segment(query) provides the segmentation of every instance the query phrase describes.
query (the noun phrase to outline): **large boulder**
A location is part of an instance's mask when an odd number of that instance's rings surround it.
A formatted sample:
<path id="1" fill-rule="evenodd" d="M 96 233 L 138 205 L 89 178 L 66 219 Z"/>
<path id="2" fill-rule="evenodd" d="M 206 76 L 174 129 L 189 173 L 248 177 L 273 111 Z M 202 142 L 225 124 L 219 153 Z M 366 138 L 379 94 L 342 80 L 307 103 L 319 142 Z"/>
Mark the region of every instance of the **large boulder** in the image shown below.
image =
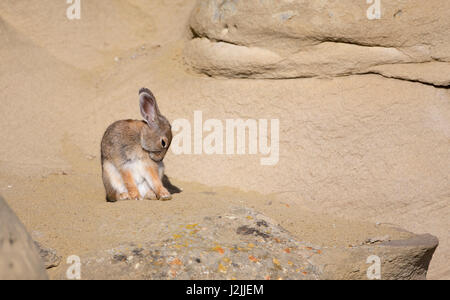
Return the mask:
<path id="1" fill-rule="evenodd" d="M 194 69 L 212 76 L 263 78 L 287 78 L 339 76 L 353 74 L 378 73 L 384 76 L 422 82 L 440 86 L 450 86 L 450 16 L 450 2 L 445 0 L 382 1 L 380 5 L 381 13 L 380 19 L 369 19 L 368 14 L 372 5 L 360 0 L 324 1 L 297 0 L 293 1 L 257 0 L 238 1 L 232 0 L 201 0 L 194 10 L 190 22 L 193 38 L 186 47 L 185 59 Z"/>
<path id="2" fill-rule="evenodd" d="M 3 198 L 0 197 L 0 280 L 43 280 L 48 279 L 45 269 L 38 251 L 33 240 L 32 240 L 24 226 L 13 212 L 7 205 Z"/>

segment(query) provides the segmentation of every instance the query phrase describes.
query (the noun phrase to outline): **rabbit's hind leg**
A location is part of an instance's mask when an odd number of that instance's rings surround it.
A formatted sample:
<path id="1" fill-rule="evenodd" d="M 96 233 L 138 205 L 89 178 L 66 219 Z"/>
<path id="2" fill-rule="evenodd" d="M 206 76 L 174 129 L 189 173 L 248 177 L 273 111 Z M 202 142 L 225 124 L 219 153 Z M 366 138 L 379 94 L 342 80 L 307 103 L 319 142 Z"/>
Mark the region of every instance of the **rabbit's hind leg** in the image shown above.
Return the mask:
<path id="1" fill-rule="evenodd" d="M 106 192 L 106 197 L 108 202 L 115 202 L 125 200 L 129 200 L 130 198 L 126 187 L 123 181 L 122 177 L 116 167 L 109 161 L 105 161 L 102 165 L 102 176 L 104 185 Z"/>

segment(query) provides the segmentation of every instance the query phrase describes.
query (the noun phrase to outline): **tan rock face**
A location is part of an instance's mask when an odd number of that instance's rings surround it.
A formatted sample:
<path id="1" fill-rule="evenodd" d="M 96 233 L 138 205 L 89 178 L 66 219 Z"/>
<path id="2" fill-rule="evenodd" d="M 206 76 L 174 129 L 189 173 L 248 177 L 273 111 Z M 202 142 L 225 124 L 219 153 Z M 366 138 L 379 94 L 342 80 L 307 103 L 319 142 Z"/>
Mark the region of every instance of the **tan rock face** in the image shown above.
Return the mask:
<path id="1" fill-rule="evenodd" d="M 40 257 L 35 245 L 25 228 L 16 216 L 0 196 L 0 280 L 40 280 L 47 279 L 47 275 Z"/>
<path id="2" fill-rule="evenodd" d="M 188 44 L 185 55 L 186 61 L 200 72 L 215 76 L 262 78 L 285 78 L 327 76 L 336 76 L 367 73 L 378 73 L 386 76 L 447 86 L 450 80 L 444 75 L 450 71 L 450 20 L 449 16 L 450 3 L 444 0 L 380 2 L 380 19 L 369 19 L 368 15 L 372 6 L 364 1 L 345 0 L 341 1 L 260 1 L 256 0 L 242 1 L 212 1 L 199 1 L 190 21 L 191 29 L 195 38 Z M 422 72 L 407 71 L 390 67 L 397 64 L 415 64 Z M 425 69 L 420 66 L 424 63 L 431 63 Z M 442 76 L 435 76 L 443 70 Z"/>

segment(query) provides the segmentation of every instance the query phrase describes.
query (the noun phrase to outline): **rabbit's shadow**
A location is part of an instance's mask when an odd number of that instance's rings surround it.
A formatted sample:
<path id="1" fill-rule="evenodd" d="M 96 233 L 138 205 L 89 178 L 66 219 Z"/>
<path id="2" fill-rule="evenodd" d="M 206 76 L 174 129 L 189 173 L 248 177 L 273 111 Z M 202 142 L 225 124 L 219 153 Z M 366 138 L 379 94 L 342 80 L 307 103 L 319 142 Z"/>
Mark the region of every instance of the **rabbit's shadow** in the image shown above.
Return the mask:
<path id="1" fill-rule="evenodd" d="M 171 183 L 169 178 L 165 175 L 164 176 L 162 180 L 163 186 L 172 194 L 178 194 L 182 192 L 182 190 L 176 186 Z"/>

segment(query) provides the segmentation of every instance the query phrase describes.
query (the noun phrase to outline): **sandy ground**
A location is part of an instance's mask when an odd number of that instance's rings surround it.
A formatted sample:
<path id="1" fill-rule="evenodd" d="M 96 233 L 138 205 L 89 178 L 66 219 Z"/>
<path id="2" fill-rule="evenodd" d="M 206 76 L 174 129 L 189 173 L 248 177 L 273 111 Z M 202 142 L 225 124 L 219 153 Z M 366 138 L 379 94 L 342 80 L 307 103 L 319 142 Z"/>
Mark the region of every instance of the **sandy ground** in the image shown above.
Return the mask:
<path id="1" fill-rule="evenodd" d="M 235 204 L 252 207 L 276 219 L 291 232 L 316 244 L 353 244 L 379 233 L 373 222 L 392 223 L 418 233 L 432 233 L 440 239 L 440 245 L 431 266 L 430 278 L 450 278 L 449 196 L 450 135 L 448 127 L 450 92 L 419 84 L 386 79 L 373 75 L 331 79 L 304 79 L 279 81 L 211 79 L 194 73 L 184 65 L 182 57 L 184 43 L 188 37 L 187 22 L 194 1 L 99 0 L 83 3 L 82 20 L 70 21 L 65 17 L 66 4 L 47 0 L 32 5 L 8 0 L 0 2 L 0 123 L 2 142 L 0 146 L 0 192 L 38 240 L 65 256 L 113 245 L 135 235 L 136 239 L 152 237 L 151 223 L 174 218 L 195 218 L 195 214 L 214 213 Z M 185 189 L 170 202 L 125 202 L 112 205 L 105 202 L 100 173 L 99 146 L 103 132 L 110 123 L 118 119 L 139 118 L 136 93 L 142 85 L 151 88 L 158 98 L 161 111 L 171 120 L 182 118 L 192 120 L 194 110 L 202 110 L 206 118 L 282 118 L 282 127 L 280 164 L 270 170 L 259 165 L 260 156 L 175 156 L 170 152 L 166 160 L 167 172 L 174 184 Z M 422 114 L 425 109 L 434 116 L 433 123 L 427 126 Z M 368 121 L 352 128 L 356 116 Z M 353 136 L 340 128 L 348 128 L 361 134 Z M 407 142 L 405 136 L 416 136 L 417 143 Z M 368 107 L 381 113 L 374 116 L 367 113 Z M 366 136 L 370 143 L 359 143 L 359 136 Z M 387 144 L 386 139 L 396 140 L 396 144 Z M 372 126 L 373 119 L 383 126 Z M 396 98 L 394 105 L 388 99 Z M 388 138 L 381 132 L 389 132 Z"/>

